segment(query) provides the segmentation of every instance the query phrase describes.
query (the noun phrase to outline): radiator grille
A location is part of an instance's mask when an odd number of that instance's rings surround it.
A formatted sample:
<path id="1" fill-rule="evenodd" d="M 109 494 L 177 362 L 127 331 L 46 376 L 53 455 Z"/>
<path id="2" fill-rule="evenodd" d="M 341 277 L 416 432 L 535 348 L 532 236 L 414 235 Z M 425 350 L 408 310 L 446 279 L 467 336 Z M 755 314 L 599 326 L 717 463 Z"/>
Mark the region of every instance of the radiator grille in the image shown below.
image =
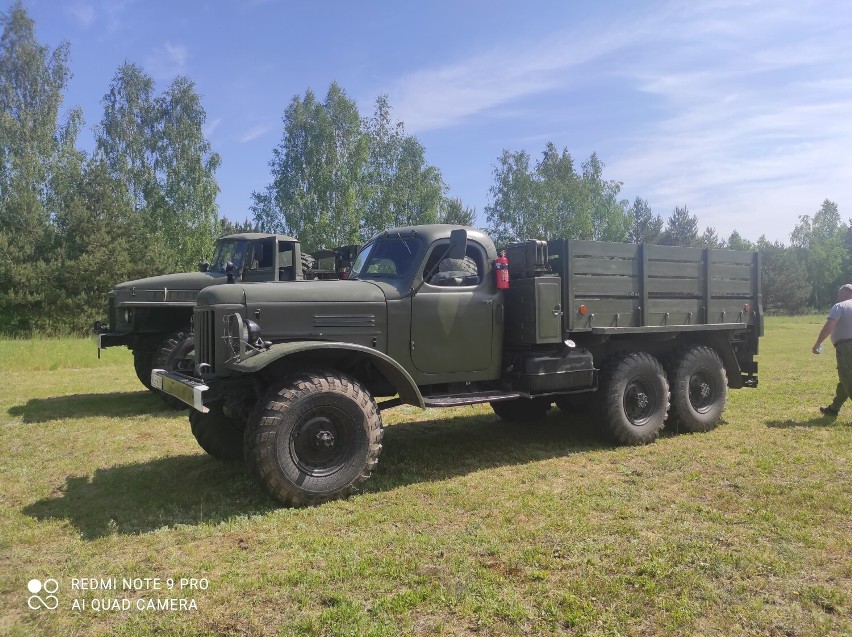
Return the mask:
<path id="1" fill-rule="evenodd" d="M 196 308 L 194 314 L 194 328 L 195 332 L 194 337 L 196 352 L 196 363 L 200 375 L 206 376 L 215 373 L 215 341 L 216 337 L 214 320 L 215 318 L 213 309 Z"/>

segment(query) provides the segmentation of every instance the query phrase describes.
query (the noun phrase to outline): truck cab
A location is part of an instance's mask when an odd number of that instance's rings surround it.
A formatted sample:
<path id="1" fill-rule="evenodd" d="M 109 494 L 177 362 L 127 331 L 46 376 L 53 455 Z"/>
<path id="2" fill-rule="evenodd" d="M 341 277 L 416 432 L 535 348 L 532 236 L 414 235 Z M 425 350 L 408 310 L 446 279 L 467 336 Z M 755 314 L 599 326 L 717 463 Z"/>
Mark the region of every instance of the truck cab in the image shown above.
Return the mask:
<path id="1" fill-rule="evenodd" d="M 390 328 L 387 353 L 402 364 L 418 385 L 425 386 L 441 383 L 492 380 L 499 377 L 503 334 L 503 300 L 491 272 L 491 265 L 497 256 L 495 246 L 489 237 L 476 229 L 465 230 L 465 240 L 453 247 L 458 253 L 451 254 L 451 228 L 439 225 L 419 228 L 405 228 L 379 235 L 362 250 L 353 267 L 352 279 L 372 282 L 383 289 L 387 300 Z"/>
<path id="2" fill-rule="evenodd" d="M 150 390 L 151 370 L 155 363 L 161 368 L 189 371 L 194 367 L 191 328 L 193 310 L 198 293 L 208 287 L 238 282 L 298 281 L 303 279 L 303 257 L 298 239 L 283 234 L 242 233 L 225 236 L 217 240 L 211 262 L 200 262 L 198 271 L 157 276 L 120 283 L 108 294 L 108 321 L 95 323 L 92 333 L 99 350 L 124 345 L 133 351 L 135 370 L 140 381 Z M 177 408 L 184 405 L 167 397 L 166 402 Z"/>

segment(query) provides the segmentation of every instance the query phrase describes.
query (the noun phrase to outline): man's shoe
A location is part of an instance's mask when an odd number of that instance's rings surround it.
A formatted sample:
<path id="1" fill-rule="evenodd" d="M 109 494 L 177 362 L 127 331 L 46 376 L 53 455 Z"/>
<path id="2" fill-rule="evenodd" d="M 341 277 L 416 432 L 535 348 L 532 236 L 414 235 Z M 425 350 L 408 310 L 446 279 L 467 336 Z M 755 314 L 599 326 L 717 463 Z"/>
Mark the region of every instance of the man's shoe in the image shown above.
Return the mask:
<path id="1" fill-rule="evenodd" d="M 823 415 L 833 418 L 836 418 L 840 412 L 834 410 L 830 407 L 820 407 L 819 410 Z"/>

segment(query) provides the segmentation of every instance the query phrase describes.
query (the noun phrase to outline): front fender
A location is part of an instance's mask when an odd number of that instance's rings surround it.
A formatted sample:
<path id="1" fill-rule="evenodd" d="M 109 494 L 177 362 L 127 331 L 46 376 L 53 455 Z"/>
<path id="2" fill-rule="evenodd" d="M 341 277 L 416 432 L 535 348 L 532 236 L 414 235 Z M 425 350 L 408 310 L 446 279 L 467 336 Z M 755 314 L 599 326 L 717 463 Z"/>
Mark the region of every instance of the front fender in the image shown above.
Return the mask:
<path id="1" fill-rule="evenodd" d="M 397 361 L 383 353 L 369 347 L 352 343 L 312 341 L 293 341 L 274 344 L 268 349 L 239 362 L 230 362 L 225 365 L 230 369 L 249 374 L 256 373 L 273 363 L 286 357 L 310 351 L 331 350 L 356 352 L 368 358 L 396 389 L 402 403 L 425 408 L 424 400 L 416 384 L 411 376 Z"/>

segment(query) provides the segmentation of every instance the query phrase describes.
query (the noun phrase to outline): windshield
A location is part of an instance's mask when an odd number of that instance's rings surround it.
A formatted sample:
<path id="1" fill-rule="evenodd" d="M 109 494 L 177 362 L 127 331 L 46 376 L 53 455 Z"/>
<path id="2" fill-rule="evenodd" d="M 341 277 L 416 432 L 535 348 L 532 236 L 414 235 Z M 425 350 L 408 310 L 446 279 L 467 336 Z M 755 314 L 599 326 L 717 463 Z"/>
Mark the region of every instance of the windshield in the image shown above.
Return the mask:
<path id="1" fill-rule="evenodd" d="M 212 262 L 209 267 L 209 271 L 219 271 L 224 272 L 229 261 L 234 264 L 234 268 L 238 271 L 242 267 L 246 252 L 247 246 L 247 242 L 242 240 L 224 240 L 217 243 Z"/>
<path id="2" fill-rule="evenodd" d="M 366 246 L 359 254 L 352 268 L 352 274 L 349 278 L 368 279 L 405 279 L 411 275 L 416 261 L 420 255 L 422 244 L 421 238 L 411 236 L 403 237 L 398 235 L 379 238 Z"/>

